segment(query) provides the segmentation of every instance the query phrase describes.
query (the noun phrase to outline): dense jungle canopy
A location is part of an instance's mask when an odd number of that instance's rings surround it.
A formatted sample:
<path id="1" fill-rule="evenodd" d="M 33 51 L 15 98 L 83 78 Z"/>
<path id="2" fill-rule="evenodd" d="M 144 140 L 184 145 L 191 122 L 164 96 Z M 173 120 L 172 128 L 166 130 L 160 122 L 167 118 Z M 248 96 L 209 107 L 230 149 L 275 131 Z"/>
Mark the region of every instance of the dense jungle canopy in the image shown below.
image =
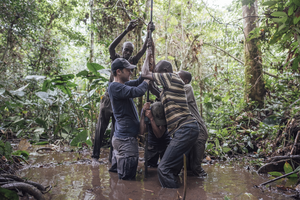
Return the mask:
<path id="1" fill-rule="evenodd" d="M 171 62 L 176 71 L 187 70 L 193 74 L 192 84 L 200 112 L 207 124 L 210 133 L 206 150 L 208 154 L 219 157 L 227 155 L 255 152 L 256 156 L 267 156 L 275 153 L 282 154 L 289 152 L 299 129 L 300 113 L 299 89 L 300 73 L 300 0 L 234 0 L 223 6 L 214 5 L 205 0 L 154 0 L 153 19 L 156 29 L 153 34 L 156 61 L 167 60 Z M 145 40 L 147 25 L 150 19 L 150 0 L 143 0 L 1 0 L 0 6 L 0 155 L 10 157 L 11 149 L 7 138 L 26 138 L 34 142 L 61 140 L 74 146 L 85 144 L 91 146 L 98 116 L 101 97 L 106 89 L 110 73 L 110 59 L 108 48 L 110 44 L 127 26 L 132 19 L 139 19 L 139 25 L 127 35 L 115 51 L 120 53 L 123 41 L 132 41 L 135 47 L 135 53 L 140 49 Z M 140 110 L 146 98 L 135 99 L 136 107 Z M 140 59 L 134 78 L 138 77 L 144 59 Z M 108 140 L 110 130 L 108 130 L 106 140 Z"/>

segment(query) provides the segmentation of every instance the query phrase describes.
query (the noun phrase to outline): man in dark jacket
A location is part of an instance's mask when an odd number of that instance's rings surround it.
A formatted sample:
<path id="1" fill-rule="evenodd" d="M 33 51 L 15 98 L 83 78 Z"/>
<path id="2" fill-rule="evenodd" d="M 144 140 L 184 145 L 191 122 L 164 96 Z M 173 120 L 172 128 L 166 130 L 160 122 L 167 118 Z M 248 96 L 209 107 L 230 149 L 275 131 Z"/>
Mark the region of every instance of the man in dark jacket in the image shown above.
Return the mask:
<path id="1" fill-rule="evenodd" d="M 128 180 L 135 178 L 139 155 L 138 152 L 138 143 L 136 138 L 139 133 L 139 120 L 137 111 L 132 98 L 143 96 L 147 90 L 149 81 L 141 78 L 133 81 L 129 81 L 130 77 L 135 66 L 130 64 L 125 58 L 116 58 L 110 66 L 114 76 L 114 81 L 108 84 L 108 92 L 112 107 L 114 117 L 116 121 L 115 124 L 115 132 L 112 140 L 113 152 L 111 172 L 118 172 L 119 179 Z"/>
<path id="2" fill-rule="evenodd" d="M 111 136 L 111 140 L 114 133 L 114 126 L 115 122 L 108 93 L 106 91 L 101 100 L 100 109 L 95 134 L 95 136 L 92 159 L 98 160 L 100 155 L 100 150 L 105 132 L 109 124 L 110 119 L 112 116 Z M 127 42 L 123 43 L 122 52 L 122 56 L 116 53 L 115 50 L 116 46 L 119 44 L 126 34 L 134 29 L 137 25 L 137 20 L 132 20 L 127 27 L 124 32 L 123 32 L 113 41 L 109 47 L 110 57 L 113 62 L 116 58 L 120 58 L 122 57 L 126 59 L 130 64 L 135 65 L 137 64 L 139 60 L 144 54 L 147 48 L 146 41 L 142 48 L 135 56 L 131 56 L 133 52 L 134 48 L 133 44 L 131 42 Z M 148 39 L 148 34 L 150 29 L 152 30 L 156 29 L 152 23 L 148 25 L 147 37 Z M 110 160 L 112 155 L 110 153 Z M 109 81 L 112 82 L 112 80 Z"/>

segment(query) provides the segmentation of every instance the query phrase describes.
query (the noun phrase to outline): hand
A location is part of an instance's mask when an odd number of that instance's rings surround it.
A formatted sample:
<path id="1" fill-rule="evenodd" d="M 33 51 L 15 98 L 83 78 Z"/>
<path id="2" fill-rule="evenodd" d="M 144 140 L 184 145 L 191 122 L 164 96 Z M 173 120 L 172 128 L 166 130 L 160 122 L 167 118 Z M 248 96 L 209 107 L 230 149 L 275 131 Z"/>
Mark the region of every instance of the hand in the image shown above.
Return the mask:
<path id="1" fill-rule="evenodd" d="M 151 121 L 153 118 L 151 110 L 146 110 L 145 112 L 145 116 L 149 118 Z"/>
<path id="2" fill-rule="evenodd" d="M 145 82 L 149 85 L 150 80 L 148 79 L 144 79 Z"/>
<path id="3" fill-rule="evenodd" d="M 145 112 L 146 110 L 150 110 L 150 102 L 146 102 L 143 107 L 143 111 Z"/>
<path id="4" fill-rule="evenodd" d="M 153 32 L 155 30 L 155 26 L 153 22 L 149 22 L 148 26 L 147 27 L 147 31 L 151 30 Z"/>
<path id="5" fill-rule="evenodd" d="M 133 20 L 131 21 L 130 22 L 128 26 L 127 25 L 126 31 L 128 32 L 134 29 L 138 24 L 138 20 Z"/>

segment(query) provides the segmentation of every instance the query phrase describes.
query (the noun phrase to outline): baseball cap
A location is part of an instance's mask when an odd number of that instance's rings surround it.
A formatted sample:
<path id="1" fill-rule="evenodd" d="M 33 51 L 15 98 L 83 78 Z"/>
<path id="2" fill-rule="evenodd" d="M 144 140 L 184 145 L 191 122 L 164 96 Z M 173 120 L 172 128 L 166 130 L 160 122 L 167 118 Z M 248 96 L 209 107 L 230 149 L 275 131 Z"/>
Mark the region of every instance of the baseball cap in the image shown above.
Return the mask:
<path id="1" fill-rule="evenodd" d="M 151 109 L 154 120 L 157 126 L 166 125 L 167 125 L 167 123 L 165 117 L 164 108 L 162 103 L 160 102 L 156 102 L 151 105 Z"/>
<path id="2" fill-rule="evenodd" d="M 117 71 L 115 70 L 125 68 L 129 69 L 133 69 L 137 67 L 135 65 L 131 65 L 126 59 L 122 58 L 118 58 L 114 60 L 111 65 L 111 70 L 113 71 Z"/>

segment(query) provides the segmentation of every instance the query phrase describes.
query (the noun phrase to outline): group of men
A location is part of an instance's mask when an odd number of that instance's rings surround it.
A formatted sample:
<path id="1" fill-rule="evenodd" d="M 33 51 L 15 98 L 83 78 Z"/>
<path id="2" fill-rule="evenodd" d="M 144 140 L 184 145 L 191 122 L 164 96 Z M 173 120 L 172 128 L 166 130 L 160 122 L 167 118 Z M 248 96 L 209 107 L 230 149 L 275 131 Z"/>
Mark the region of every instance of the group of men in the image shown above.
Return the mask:
<path id="1" fill-rule="evenodd" d="M 207 175 L 201 166 L 205 148 L 205 144 L 208 136 L 205 124 L 199 113 L 194 96 L 192 87 L 190 84 L 192 77 L 190 73 L 186 71 L 181 71 L 174 74 L 171 62 L 163 60 L 154 65 L 154 72 L 149 70 L 149 63 L 153 62 L 154 53 L 153 41 L 146 39 L 142 48 L 135 56 L 131 56 L 134 48 L 132 42 L 124 42 L 121 56 L 115 52 L 115 48 L 126 34 L 135 28 L 137 21 L 131 21 L 125 31 L 113 41 L 109 48 L 110 55 L 112 60 L 111 69 L 113 77 L 101 102 L 100 111 L 96 131 L 93 155 L 94 159 L 98 160 L 100 152 L 101 142 L 111 116 L 112 116 L 112 136 L 111 141 L 113 149 L 111 163 L 112 165 L 109 171 L 118 173 L 119 179 L 128 180 L 135 178 L 139 159 L 137 136 L 147 131 L 149 143 L 148 148 L 148 165 L 152 167 L 157 167 L 158 177 L 162 187 L 171 188 L 179 188 L 179 183 L 178 176 L 183 166 L 183 154 L 187 155 L 189 174 L 196 176 L 202 176 Z M 152 104 L 148 102 L 143 106 L 140 119 L 132 98 L 140 97 L 144 95 L 148 88 L 150 83 L 154 95 L 160 100 Z M 129 80 L 135 65 L 146 51 L 146 57 L 142 69 L 142 75 L 136 80 Z M 147 38 L 150 30 L 154 30 L 154 25 L 150 23 L 147 29 Z M 149 120 L 148 131 L 144 120 L 146 116 Z M 163 89 L 154 86 L 159 84 Z"/>

